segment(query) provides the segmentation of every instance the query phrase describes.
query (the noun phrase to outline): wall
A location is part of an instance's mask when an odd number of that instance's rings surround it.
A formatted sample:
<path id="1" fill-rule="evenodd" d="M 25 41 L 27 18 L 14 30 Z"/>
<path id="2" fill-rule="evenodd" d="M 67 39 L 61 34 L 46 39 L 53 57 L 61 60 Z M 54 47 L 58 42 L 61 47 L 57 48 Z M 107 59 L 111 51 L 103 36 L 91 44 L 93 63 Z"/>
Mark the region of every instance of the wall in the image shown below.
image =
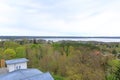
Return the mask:
<path id="1" fill-rule="evenodd" d="M 24 63 L 20 63 L 16 64 L 7 65 L 7 68 L 9 71 L 10 72 L 20 69 L 27 69 L 27 63 L 25 61 Z"/>

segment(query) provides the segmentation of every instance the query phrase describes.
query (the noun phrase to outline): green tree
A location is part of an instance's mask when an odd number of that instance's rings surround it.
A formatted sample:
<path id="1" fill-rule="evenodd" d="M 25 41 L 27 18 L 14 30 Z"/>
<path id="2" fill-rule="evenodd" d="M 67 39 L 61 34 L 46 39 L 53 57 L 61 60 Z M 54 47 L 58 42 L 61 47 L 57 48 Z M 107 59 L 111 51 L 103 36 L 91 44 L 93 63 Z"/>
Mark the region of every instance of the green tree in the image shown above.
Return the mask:
<path id="1" fill-rule="evenodd" d="M 8 41 L 4 42 L 4 47 L 5 49 L 9 48 L 14 49 L 19 46 L 21 46 L 17 43 L 12 41 Z"/>
<path id="2" fill-rule="evenodd" d="M 120 80 L 120 65 L 118 65 L 117 70 L 115 73 L 116 80 Z"/>
<path id="3" fill-rule="evenodd" d="M 3 57 L 3 50 L 4 52 L 3 48 L 0 48 L 0 59 L 4 58 Z"/>
<path id="4" fill-rule="evenodd" d="M 26 57 L 26 54 L 25 47 L 17 47 L 16 50 L 16 57 L 19 58 Z"/>
<path id="5" fill-rule="evenodd" d="M 12 49 L 9 48 L 5 50 L 3 54 L 4 58 L 7 59 L 11 59 L 16 57 L 16 52 Z"/>
<path id="6" fill-rule="evenodd" d="M 112 54 L 116 55 L 118 53 L 116 52 L 118 51 L 114 50 L 113 49 Z"/>
<path id="7" fill-rule="evenodd" d="M 108 65 L 111 67 L 108 68 L 108 72 L 106 73 L 109 73 L 106 78 L 108 79 L 106 80 L 120 80 L 120 61 L 118 60 L 112 60 L 108 62 Z"/>

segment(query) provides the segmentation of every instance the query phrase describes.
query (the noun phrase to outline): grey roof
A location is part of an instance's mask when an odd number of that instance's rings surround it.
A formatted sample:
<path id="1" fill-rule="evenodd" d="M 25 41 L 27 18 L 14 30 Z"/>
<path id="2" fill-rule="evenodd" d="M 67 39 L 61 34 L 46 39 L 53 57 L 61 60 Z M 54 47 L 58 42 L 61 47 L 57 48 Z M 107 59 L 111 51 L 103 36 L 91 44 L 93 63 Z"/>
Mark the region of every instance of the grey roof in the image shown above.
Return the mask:
<path id="1" fill-rule="evenodd" d="M 3 74 L 8 73 L 8 69 L 6 68 L 0 68 L 0 75 Z"/>
<path id="2" fill-rule="evenodd" d="M 43 73 L 37 69 L 20 69 L 22 70 L 18 70 L 11 72 L 10 72 L 6 74 L 0 75 L 0 80 L 54 80 L 50 74 L 49 72 L 45 73 Z"/>
<path id="3" fill-rule="evenodd" d="M 51 76 L 49 72 L 41 74 L 39 74 L 34 76 L 28 77 L 30 78 L 20 79 L 21 80 L 54 80 L 52 76 Z"/>
<path id="4" fill-rule="evenodd" d="M 6 62 L 5 60 L 6 64 L 13 64 L 26 62 L 29 60 L 25 58 L 20 58 L 18 59 L 6 60 Z"/>

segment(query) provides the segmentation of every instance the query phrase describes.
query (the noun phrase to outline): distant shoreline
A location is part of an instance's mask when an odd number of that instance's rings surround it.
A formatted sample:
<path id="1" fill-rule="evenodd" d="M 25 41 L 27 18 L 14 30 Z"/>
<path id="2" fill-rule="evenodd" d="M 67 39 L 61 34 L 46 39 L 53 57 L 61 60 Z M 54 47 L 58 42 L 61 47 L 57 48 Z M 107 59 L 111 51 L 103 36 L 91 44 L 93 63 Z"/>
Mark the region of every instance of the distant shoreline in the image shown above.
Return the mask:
<path id="1" fill-rule="evenodd" d="M 114 36 L 116 37 L 112 36 L 111 37 L 105 36 L 94 36 L 96 37 L 92 36 L 94 37 L 84 36 L 0 36 L 0 39 L 29 39 L 42 38 L 54 38 L 52 39 L 57 38 L 69 38 L 67 39 L 71 38 L 75 39 L 86 38 L 84 39 L 89 38 L 95 38 L 98 39 L 96 38 L 100 39 L 98 38 L 107 39 L 120 39 L 120 36 Z"/>
<path id="2" fill-rule="evenodd" d="M 42 40 L 46 40 L 49 41 L 47 40 L 56 41 L 66 40 L 79 41 L 91 41 L 104 42 L 120 42 L 120 37 L 86 37 L 72 36 L 0 36 L 0 41 L 13 40 L 20 40 L 24 39 L 33 40 L 33 39 L 40 40 L 40 39 Z"/>

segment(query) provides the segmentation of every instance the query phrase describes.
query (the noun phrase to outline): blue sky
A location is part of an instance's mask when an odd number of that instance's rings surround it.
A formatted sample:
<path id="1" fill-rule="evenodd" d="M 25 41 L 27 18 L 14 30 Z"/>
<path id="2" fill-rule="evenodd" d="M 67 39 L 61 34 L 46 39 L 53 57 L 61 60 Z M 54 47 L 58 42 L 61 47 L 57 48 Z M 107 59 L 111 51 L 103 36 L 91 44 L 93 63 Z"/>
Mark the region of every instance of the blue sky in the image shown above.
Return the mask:
<path id="1" fill-rule="evenodd" d="M 120 28 L 119 30 L 120 24 L 120 0 L 0 0 L 0 35 L 3 36 L 9 35 L 12 36 L 120 36 Z"/>

